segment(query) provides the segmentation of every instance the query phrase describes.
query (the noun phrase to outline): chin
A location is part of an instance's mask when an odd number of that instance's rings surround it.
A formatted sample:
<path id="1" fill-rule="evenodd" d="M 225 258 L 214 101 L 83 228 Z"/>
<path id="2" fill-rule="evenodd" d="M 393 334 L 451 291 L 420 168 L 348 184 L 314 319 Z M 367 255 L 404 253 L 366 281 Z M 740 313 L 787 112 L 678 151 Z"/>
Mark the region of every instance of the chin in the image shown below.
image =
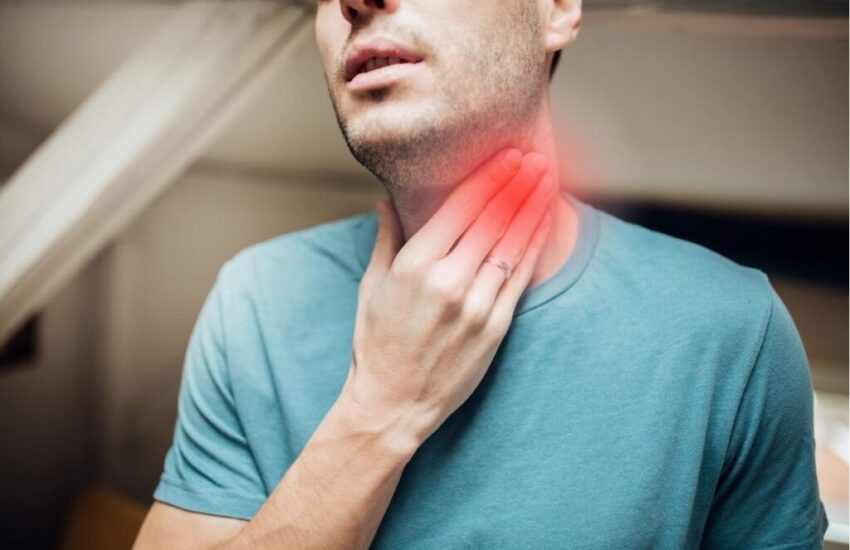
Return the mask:
<path id="1" fill-rule="evenodd" d="M 348 118 L 346 126 L 349 136 L 352 141 L 363 145 L 397 147 L 409 143 L 418 143 L 426 136 L 432 136 L 439 133 L 440 123 L 435 117 L 427 115 L 432 110 L 421 106 L 416 106 L 386 103 L 371 106 Z"/>

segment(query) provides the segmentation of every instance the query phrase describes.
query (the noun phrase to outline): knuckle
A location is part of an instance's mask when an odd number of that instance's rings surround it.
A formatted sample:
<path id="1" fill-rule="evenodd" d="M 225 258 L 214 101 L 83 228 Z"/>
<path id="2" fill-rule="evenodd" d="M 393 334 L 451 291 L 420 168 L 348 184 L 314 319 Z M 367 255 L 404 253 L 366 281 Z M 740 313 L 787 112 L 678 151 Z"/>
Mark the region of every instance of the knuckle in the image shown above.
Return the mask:
<path id="1" fill-rule="evenodd" d="M 455 305 L 462 302 L 464 294 L 464 289 L 458 277 L 448 270 L 434 270 L 426 280 L 427 291 L 444 304 Z"/>
<path id="2" fill-rule="evenodd" d="M 362 291 L 369 288 L 376 282 L 376 274 L 373 269 L 367 268 L 360 280 L 359 287 Z"/>
<path id="3" fill-rule="evenodd" d="M 489 309 L 485 303 L 478 299 L 469 299 L 464 304 L 462 312 L 462 317 L 467 324 L 477 329 L 481 329 L 486 326 L 489 315 Z"/>
<path id="4" fill-rule="evenodd" d="M 395 279 L 407 279 L 412 274 L 412 270 L 409 265 L 400 258 L 397 258 L 391 265 L 389 270 L 389 274 Z"/>
<path id="5" fill-rule="evenodd" d="M 424 264 L 422 257 L 408 253 L 404 254 L 399 253 L 395 260 L 391 265 L 390 270 L 393 274 L 393 275 L 404 279 L 416 278 L 422 270 Z"/>

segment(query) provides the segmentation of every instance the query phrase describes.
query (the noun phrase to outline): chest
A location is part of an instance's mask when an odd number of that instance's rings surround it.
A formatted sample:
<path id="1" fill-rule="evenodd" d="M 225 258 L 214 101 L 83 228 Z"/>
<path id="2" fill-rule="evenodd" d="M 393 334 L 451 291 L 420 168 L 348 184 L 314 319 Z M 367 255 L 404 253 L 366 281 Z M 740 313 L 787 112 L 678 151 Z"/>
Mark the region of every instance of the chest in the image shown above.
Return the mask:
<path id="1" fill-rule="evenodd" d="M 529 411 L 525 419 L 521 409 L 504 408 L 501 417 L 488 414 L 489 404 L 472 402 L 470 407 L 459 409 L 419 450 L 406 468 L 372 548 L 685 548 L 689 539 L 698 540 L 699 525 L 704 521 L 701 510 L 710 504 L 710 488 L 701 486 L 703 459 L 694 441 L 681 445 L 681 439 L 652 428 L 650 423 L 611 423 L 606 415 L 571 414 L 571 407 L 551 402 L 549 416 L 542 418 Z"/>
<path id="2" fill-rule="evenodd" d="M 508 335 L 476 391 L 421 447 L 408 464 L 374 540 L 372 548 L 682 548 L 694 545 L 708 510 L 722 459 L 724 432 L 715 428 L 718 416 L 712 409 L 711 377 L 693 373 L 709 373 L 710 356 L 697 365 L 686 354 L 654 353 L 652 341 L 631 350 L 606 342 L 607 349 L 589 345 L 590 335 L 575 330 L 571 338 L 553 331 L 532 334 L 533 328 L 519 326 Z M 270 355 L 274 391 L 269 394 L 269 408 L 275 410 L 276 433 L 288 434 L 285 443 L 257 437 L 254 443 L 260 454 L 281 458 L 262 462 L 271 488 L 293 461 L 338 394 L 348 370 L 353 322 L 342 320 L 288 330 L 286 342 Z M 279 456 L 280 445 L 286 445 L 291 455 Z"/>

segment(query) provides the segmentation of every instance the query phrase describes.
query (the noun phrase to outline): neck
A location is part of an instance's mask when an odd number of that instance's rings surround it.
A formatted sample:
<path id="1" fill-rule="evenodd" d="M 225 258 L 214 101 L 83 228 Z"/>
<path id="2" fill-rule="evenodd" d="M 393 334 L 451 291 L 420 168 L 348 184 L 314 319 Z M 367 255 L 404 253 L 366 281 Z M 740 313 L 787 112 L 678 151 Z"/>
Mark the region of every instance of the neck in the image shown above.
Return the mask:
<path id="1" fill-rule="evenodd" d="M 558 270 L 570 256 L 574 247 L 578 231 L 578 223 L 577 214 L 572 206 L 559 195 L 552 205 L 553 220 L 552 229 L 535 266 L 529 287 L 535 286 L 546 280 Z M 406 240 L 416 233 L 440 207 L 454 188 L 467 176 L 465 174 L 455 178 L 455 185 L 447 186 L 419 186 L 415 187 L 386 185 L 398 214 Z M 505 146 L 514 146 L 524 152 L 536 151 L 545 155 L 549 160 L 549 174 L 558 182 L 560 173 L 547 96 L 540 113 L 524 133 L 527 137 L 519 139 L 520 143 L 510 143 Z M 405 193 L 393 192 L 394 189 L 407 189 Z"/>

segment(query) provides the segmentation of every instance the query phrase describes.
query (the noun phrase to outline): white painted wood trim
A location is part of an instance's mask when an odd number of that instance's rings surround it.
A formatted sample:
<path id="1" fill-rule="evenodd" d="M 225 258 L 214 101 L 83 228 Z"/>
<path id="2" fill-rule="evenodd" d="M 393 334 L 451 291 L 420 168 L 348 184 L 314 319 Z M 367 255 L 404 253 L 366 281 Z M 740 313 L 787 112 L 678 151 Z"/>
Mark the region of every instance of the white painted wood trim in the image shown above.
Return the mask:
<path id="1" fill-rule="evenodd" d="M 173 181 L 256 95 L 269 75 L 282 69 L 311 32 L 311 15 L 301 7 L 274 1 L 206 2 L 191 2 L 181 7 L 163 28 L 109 78 L 36 151 L 0 191 L 0 343 L 30 315 L 38 310 Z"/>

